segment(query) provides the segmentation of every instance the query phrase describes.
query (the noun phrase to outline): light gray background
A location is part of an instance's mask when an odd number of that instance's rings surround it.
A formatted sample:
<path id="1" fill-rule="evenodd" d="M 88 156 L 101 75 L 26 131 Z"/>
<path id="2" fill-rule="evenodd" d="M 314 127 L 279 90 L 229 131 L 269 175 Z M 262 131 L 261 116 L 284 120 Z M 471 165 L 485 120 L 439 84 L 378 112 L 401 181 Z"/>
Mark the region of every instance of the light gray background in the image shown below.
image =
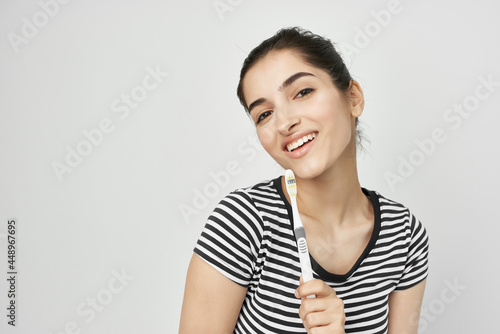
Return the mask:
<path id="1" fill-rule="evenodd" d="M 0 264 L 0 274 L 1 333 L 177 333 L 186 269 L 196 240 L 212 208 L 229 191 L 280 175 L 281 169 L 255 143 L 255 130 L 234 95 L 240 67 L 248 51 L 283 26 L 299 25 L 332 39 L 341 46 L 352 74 L 364 89 L 366 105 L 362 118 L 367 139 L 366 152 L 359 155 L 359 172 L 362 185 L 410 207 L 428 230 L 431 243 L 430 274 L 423 304 L 420 333 L 480 333 L 496 327 L 499 295 L 497 286 L 499 217 L 497 208 L 498 168 L 500 86 L 499 3 L 493 0 L 459 1 L 402 0 L 398 1 L 243 1 L 239 0 L 155 1 L 71 1 L 66 4 L 45 0 L 0 2 Z M 16 327 L 7 326 L 6 238 L 8 218 L 18 218 L 18 314 Z M 79 165 L 58 179 L 53 163 L 66 164 L 67 148 L 78 149 L 88 152 Z M 114 112 L 112 105 L 125 94 L 148 92 L 146 97 L 127 115 Z M 84 132 L 95 129 L 106 118 L 113 129 L 89 149 Z M 155 89 L 147 91 L 140 87 L 149 69 L 167 73 Z M 397 172 L 403 158 L 418 163 L 391 187 L 385 175 Z M 421 154 L 417 142 L 429 138 L 437 130 L 446 139 Z M 448 113 L 449 109 L 465 103 L 472 110 L 467 118 Z M 381 24 L 374 18 L 389 10 L 394 12 Z M 44 14 L 41 3 L 52 3 L 51 16 Z M 121 271 L 128 277 L 123 284 L 113 278 Z M 30 35 L 26 21 L 40 25 Z M 92 298 L 97 304 L 94 319 L 90 315 Z M 494 81 L 487 90 L 482 80 Z M 369 33 L 363 41 L 360 31 Z M 233 171 L 225 175 L 228 163 Z M 212 175 L 219 175 L 218 185 Z"/>

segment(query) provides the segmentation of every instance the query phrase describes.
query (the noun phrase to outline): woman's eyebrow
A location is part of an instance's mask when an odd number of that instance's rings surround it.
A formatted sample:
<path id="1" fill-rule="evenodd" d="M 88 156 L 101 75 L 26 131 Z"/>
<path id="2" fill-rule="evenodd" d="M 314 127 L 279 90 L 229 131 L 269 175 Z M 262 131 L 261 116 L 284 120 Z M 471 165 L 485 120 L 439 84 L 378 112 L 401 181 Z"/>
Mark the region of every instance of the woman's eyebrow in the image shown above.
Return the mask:
<path id="1" fill-rule="evenodd" d="M 295 81 L 300 78 L 306 76 L 314 76 L 314 74 L 307 72 L 297 72 L 286 79 L 278 89 L 280 91 L 281 91 L 289 86 Z M 248 108 L 248 112 L 250 113 L 252 109 L 268 101 L 264 98 L 259 98 L 250 104 Z"/>
<path id="2" fill-rule="evenodd" d="M 250 104 L 248 108 L 248 112 L 250 113 L 252 109 L 266 102 L 267 100 L 264 98 L 260 98 L 256 100 Z"/>
<path id="3" fill-rule="evenodd" d="M 280 92 L 281 91 L 289 86 L 295 81 L 300 78 L 306 76 L 315 76 L 311 73 L 307 72 L 299 72 L 292 75 L 282 83 L 282 84 L 279 88 Z"/>

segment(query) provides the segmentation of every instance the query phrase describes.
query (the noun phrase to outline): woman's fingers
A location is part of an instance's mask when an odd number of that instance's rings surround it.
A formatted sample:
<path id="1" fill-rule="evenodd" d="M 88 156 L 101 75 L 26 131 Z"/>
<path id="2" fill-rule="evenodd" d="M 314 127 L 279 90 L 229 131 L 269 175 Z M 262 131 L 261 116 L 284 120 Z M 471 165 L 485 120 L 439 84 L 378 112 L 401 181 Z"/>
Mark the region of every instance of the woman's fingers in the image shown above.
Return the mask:
<path id="1" fill-rule="evenodd" d="M 302 282 L 296 292 L 297 298 L 301 298 L 301 306 L 299 309 L 299 315 L 309 333 L 316 333 L 316 331 L 327 330 L 327 333 L 344 333 L 345 315 L 343 301 L 337 297 L 334 290 L 321 280 L 316 279 L 306 282 Z M 305 298 L 312 294 L 316 294 L 317 298 Z"/>
<path id="2" fill-rule="evenodd" d="M 303 298 L 301 306 L 299 309 L 299 315 L 300 317 L 308 328 L 327 325 L 330 321 L 329 320 L 333 315 L 329 307 L 328 301 L 322 298 L 315 300 L 308 298 Z"/>
<path id="3" fill-rule="evenodd" d="M 318 279 L 314 279 L 310 281 L 306 282 L 302 282 L 302 275 L 300 279 L 300 284 L 295 293 L 296 297 L 299 298 L 305 297 L 314 294 L 318 297 L 324 297 L 332 294 L 336 296 L 336 292 L 322 281 Z"/>
<path id="4" fill-rule="evenodd" d="M 344 309 L 344 304 L 341 299 L 337 298 L 332 295 L 330 297 L 316 298 L 306 298 L 302 299 L 302 304 L 299 309 L 299 315 L 305 327 L 308 331 L 308 333 L 314 333 L 313 329 L 317 330 L 321 328 L 324 329 L 328 328 L 327 333 L 344 333 L 345 316 Z"/>
<path id="5" fill-rule="evenodd" d="M 344 304 L 342 300 L 332 294 L 328 297 L 308 298 L 302 298 L 301 306 L 299 309 L 299 315 L 306 326 L 310 328 L 320 326 L 325 326 L 334 323 L 341 324 L 343 325 L 345 321 Z"/>

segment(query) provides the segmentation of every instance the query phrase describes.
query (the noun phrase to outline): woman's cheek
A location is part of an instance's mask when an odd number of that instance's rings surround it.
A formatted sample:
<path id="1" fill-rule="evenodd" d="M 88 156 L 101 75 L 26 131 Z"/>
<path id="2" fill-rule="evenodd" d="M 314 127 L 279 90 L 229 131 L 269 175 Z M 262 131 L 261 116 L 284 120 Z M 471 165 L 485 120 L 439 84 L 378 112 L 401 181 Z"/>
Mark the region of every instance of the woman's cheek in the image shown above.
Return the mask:
<path id="1" fill-rule="evenodd" d="M 273 131 L 269 128 L 265 126 L 258 130 L 258 137 L 261 143 L 265 150 L 269 152 L 272 148 L 271 146 L 274 140 L 273 139 Z"/>

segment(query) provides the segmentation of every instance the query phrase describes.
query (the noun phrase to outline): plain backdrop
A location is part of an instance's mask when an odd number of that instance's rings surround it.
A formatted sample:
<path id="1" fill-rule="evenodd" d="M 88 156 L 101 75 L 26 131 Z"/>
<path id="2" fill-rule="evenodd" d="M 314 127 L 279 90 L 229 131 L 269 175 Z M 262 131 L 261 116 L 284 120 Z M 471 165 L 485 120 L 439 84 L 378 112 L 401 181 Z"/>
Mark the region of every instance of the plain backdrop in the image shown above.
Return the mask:
<path id="1" fill-rule="evenodd" d="M 430 272 L 423 304 L 420 333 L 464 333 L 491 332 L 496 326 L 499 294 L 497 284 L 500 221 L 498 212 L 499 158 L 500 57 L 498 3 L 492 0 L 460 1 L 401 0 L 327 1 L 200 0 L 192 1 L 127 0 L 89 1 L 7 1 L 0 2 L 0 295 L 0 333 L 177 333 L 186 271 L 196 241 L 211 210 L 226 193 L 278 175 L 283 172 L 260 147 L 253 127 L 235 95 L 240 67 L 249 50 L 284 26 L 301 26 L 331 39 L 341 51 L 351 72 L 364 90 L 366 102 L 362 118 L 365 151 L 360 153 L 358 162 L 361 185 L 408 206 L 427 228 L 431 241 Z M 16 327 L 8 325 L 7 222 L 17 218 L 16 251 Z"/>

